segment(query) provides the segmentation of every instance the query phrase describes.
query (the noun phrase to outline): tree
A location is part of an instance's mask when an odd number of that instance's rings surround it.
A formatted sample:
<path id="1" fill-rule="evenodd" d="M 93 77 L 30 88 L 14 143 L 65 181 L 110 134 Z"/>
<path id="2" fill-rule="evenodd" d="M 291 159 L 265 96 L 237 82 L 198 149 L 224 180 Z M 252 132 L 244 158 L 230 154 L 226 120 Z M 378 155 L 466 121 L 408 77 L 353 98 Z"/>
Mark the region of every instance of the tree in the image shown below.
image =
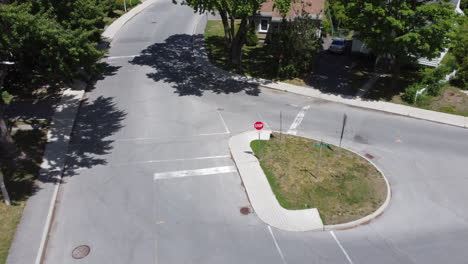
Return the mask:
<path id="1" fill-rule="evenodd" d="M 208 12 L 218 12 L 221 17 L 224 29 L 225 37 L 225 47 L 229 54 L 229 59 L 231 64 L 237 67 L 240 66 L 243 45 L 245 44 L 247 32 L 254 27 L 254 16 L 257 12 L 265 0 L 182 0 L 182 4 L 186 4 L 193 8 L 197 12 L 201 13 Z M 290 0 L 275 0 L 275 6 L 281 13 L 285 14 L 289 10 L 290 4 Z M 240 24 L 236 25 L 236 19 L 240 19 Z"/>
<path id="2" fill-rule="evenodd" d="M 462 88 L 468 90 L 468 17 L 464 16 L 460 18 L 459 26 L 457 27 L 456 36 L 453 41 L 451 50 L 459 66 L 458 67 L 457 73 L 455 77 L 455 83 Z"/>
<path id="3" fill-rule="evenodd" d="M 311 68 L 314 56 L 322 49 L 322 41 L 319 34 L 319 24 L 310 15 L 303 13 L 302 15 L 291 20 L 283 20 L 280 26 L 280 31 L 273 33 L 268 47 L 269 51 L 274 57 L 279 59 L 278 74 L 283 78 L 288 78 L 297 77 L 299 74 L 308 72 Z"/>
<path id="4" fill-rule="evenodd" d="M 5 87 L 9 92 L 14 91 L 16 86 L 25 89 L 36 89 L 29 84 L 39 80 L 52 85 L 70 81 L 75 78 L 83 78 L 87 75 L 99 71 L 96 63 L 101 57 L 103 53 L 95 48 L 96 44 L 89 41 L 91 31 L 69 30 L 56 21 L 49 11 L 32 14 L 32 6 L 28 4 L 13 4 L 0 7 L 0 29 L 2 33 L 0 37 L 0 61 L 13 61 L 15 66 L 8 69 L 2 69 L 0 87 Z M 0 149 L 2 156 L 11 159 L 16 158 L 19 152 L 6 128 L 3 113 L 4 101 L 0 99 Z"/>
<path id="5" fill-rule="evenodd" d="M 387 55 L 391 57 L 393 62 L 393 86 L 399 77 L 401 63 L 416 58 L 422 57 L 433 58 L 438 57 L 443 50 L 448 47 L 450 40 L 454 35 L 454 20 L 455 14 L 453 6 L 444 1 L 418 0 L 349 0 L 347 7 L 347 15 L 350 19 L 348 20 L 350 27 L 358 32 L 358 38 L 364 42 L 377 55 Z"/>

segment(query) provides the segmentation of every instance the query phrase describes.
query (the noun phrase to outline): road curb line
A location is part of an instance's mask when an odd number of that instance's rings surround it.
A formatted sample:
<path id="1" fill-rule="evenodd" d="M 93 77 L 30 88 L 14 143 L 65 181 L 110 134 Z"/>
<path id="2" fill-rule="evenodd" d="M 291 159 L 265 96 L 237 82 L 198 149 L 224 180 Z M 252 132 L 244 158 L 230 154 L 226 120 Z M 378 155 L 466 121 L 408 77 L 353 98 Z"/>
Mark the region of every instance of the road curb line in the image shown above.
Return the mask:
<path id="1" fill-rule="evenodd" d="M 149 6 L 161 0 L 148 0 L 136 6 L 126 13 L 117 19 L 110 25 L 109 25 L 101 35 L 110 41 L 112 41 L 115 36 L 120 29 L 129 21 L 138 14 L 144 10 Z"/>
<path id="2" fill-rule="evenodd" d="M 351 98 L 346 98 L 340 95 L 336 95 L 326 94 L 312 87 L 300 86 L 259 78 L 255 78 L 241 75 L 226 71 L 212 64 L 204 51 L 204 39 L 194 47 L 200 50 L 192 52 L 196 60 L 209 64 L 213 71 L 229 75 L 235 80 L 243 83 L 256 85 L 259 87 L 296 94 L 309 97 L 355 107 L 408 117 L 415 119 L 463 128 L 468 128 L 468 117 L 461 116 L 438 112 L 404 105 L 395 104 L 386 102 L 367 100 L 363 100 L 357 97 Z M 200 19 L 195 27 L 197 28 L 202 20 Z M 430 118 L 424 117 L 425 114 L 433 116 Z M 366 103 L 376 105 L 370 106 L 365 106 Z M 451 122 L 447 121 L 448 117 Z"/>
<path id="3" fill-rule="evenodd" d="M 324 231 L 328 231 L 353 228 L 361 225 L 366 224 L 372 221 L 384 213 L 384 212 L 390 203 L 391 197 L 392 195 L 391 186 L 387 178 L 381 169 L 373 162 L 369 159 L 362 155 L 350 149 L 345 147 L 340 147 L 351 152 L 365 159 L 377 169 L 382 176 L 386 184 L 387 189 L 387 193 L 386 198 L 384 202 L 377 210 L 370 214 L 362 218 L 349 222 L 341 224 L 329 225 L 324 225 Z"/>
<path id="4" fill-rule="evenodd" d="M 369 159 L 362 155 L 350 149 L 345 147 L 340 147 L 361 157 L 369 162 L 381 175 L 385 182 L 387 191 L 385 200 L 379 208 L 370 214 L 366 216 L 356 220 L 349 222 L 341 224 L 331 225 L 323 225 L 321 229 L 307 230 L 308 231 L 327 231 L 347 229 L 353 228 L 361 225 L 366 224 L 372 221 L 384 213 L 384 212 L 389 205 L 391 200 L 392 194 L 390 183 L 385 175 L 381 169 L 373 162 Z M 234 157 L 233 151 L 230 145 L 229 148 L 238 172 L 241 178 L 242 182 L 245 182 L 239 169 L 239 165 L 242 165 L 242 163 L 238 163 Z M 245 189 L 247 196 L 252 208 L 255 210 L 255 208 L 252 204 L 251 198 L 246 187 Z M 269 225 L 273 225 L 264 219 L 264 217 L 259 216 L 257 212 L 257 217 Z M 249 132 L 247 131 L 231 137 L 230 142 L 233 137 Z M 266 177 L 262 168 L 262 177 Z M 275 227 L 282 230 L 287 230 L 280 227 L 276 226 Z M 320 214 L 320 210 L 317 208 L 310 208 L 317 210 Z M 301 210 L 293 210 L 296 211 L 303 211 Z M 306 137 L 309 139 L 314 139 L 312 138 Z M 285 210 L 289 210 L 282 207 Z M 293 231 L 292 229 L 287 231 Z M 276 131 L 270 131 L 273 132 L 278 132 Z M 272 187 L 269 185 L 270 189 Z M 339 146 L 333 145 L 337 147 Z M 258 158 L 257 161 L 259 163 Z M 276 194 L 275 197 L 276 200 Z"/>
<path id="5" fill-rule="evenodd" d="M 35 264 L 41 264 L 43 261 L 49 236 L 50 229 L 54 218 L 55 211 L 58 194 L 62 179 L 62 175 L 64 172 L 66 164 L 66 157 L 60 167 L 60 169 L 56 169 L 51 171 L 46 171 L 46 173 L 57 173 L 56 178 L 54 175 L 53 180 L 54 188 L 50 202 L 46 219 L 40 242 L 39 248 L 35 260 Z M 76 120 L 76 116 L 79 110 L 85 91 L 84 87 L 76 91 L 69 89 L 62 94 L 62 98 L 64 98 L 68 95 L 73 95 L 78 102 L 78 106 L 76 107 L 76 111 L 73 115 L 73 120 L 71 126 L 70 134 L 72 133 L 75 125 Z M 50 133 L 48 133 L 47 141 L 47 145 L 54 143 L 54 139 L 50 137 Z M 41 165 L 41 170 L 48 170 L 47 166 L 49 166 L 45 161 Z M 70 137 L 68 140 L 65 144 L 66 144 L 65 156 L 67 155 L 69 147 Z M 67 134 L 65 138 L 71 136 Z"/>

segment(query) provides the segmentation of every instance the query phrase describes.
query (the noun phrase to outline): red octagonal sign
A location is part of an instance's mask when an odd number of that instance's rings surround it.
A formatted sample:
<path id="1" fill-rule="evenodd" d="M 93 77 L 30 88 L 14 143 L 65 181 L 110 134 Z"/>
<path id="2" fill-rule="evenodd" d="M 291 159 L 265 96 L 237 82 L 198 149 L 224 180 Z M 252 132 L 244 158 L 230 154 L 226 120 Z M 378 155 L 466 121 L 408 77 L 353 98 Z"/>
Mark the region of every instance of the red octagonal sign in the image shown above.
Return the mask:
<path id="1" fill-rule="evenodd" d="M 256 121 L 254 125 L 255 129 L 260 130 L 264 128 L 264 124 L 262 122 L 258 121 L 257 123 Z"/>

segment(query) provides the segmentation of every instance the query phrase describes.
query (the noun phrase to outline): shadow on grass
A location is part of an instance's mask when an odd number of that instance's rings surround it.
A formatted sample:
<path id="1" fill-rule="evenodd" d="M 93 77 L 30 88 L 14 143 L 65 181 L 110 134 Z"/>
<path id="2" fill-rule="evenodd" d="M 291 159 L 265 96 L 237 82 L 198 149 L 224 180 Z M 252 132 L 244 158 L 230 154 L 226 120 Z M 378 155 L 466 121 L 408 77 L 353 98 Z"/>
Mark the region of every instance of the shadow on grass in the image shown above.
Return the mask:
<path id="1" fill-rule="evenodd" d="M 170 36 L 164 43 L 156 43 L 148 47 L 141 52 L 142 55 L 134 58 L 130 63 L 137 65 L 143 65 L 152 67 L 155 71 L 146 75 L 156 82 L 162 81 L 170 84 L 177 90 L 174 92 L 182 96 L 187 95 L 192 95 L 201 96 L 206 91 L 211 91 L 218 94 L 224 94 L 244 92 L 250 95 L 257 95 L 261 92 L 256 85 L 249 84 L 240 82 L 232 78 L 231 76 L 214 71 L 204 65 L 199 65 L 194 55 L 193 50 L 194 39 L 203 38 L 202 35 L 193 36 L 184 34 Z"/>
<path id="2" fill-rule="evenodd" d="M 33 184 L 35 179 L 39 172 L 43 154 L 46 143 L 46 130 L 33 129 L 31 130 L 18 130 L 13 134 L 13 138 L 20 149 L 27 154 L 28 158 L 16 162 L 15 167 L 7 166 L 7 161 L 2 161 L 2 170 L 5 176 L 5 183 L 8 189 L 13 205 L 15 205 L 19 202 L 27 199 L 31 193 L 35 192 Z"/>
<path id="3" fill-rule="evenodd" d="M 404 92 L 407 87 L 422 80 L 422 74 L 417 68 L 413 67 L 408 67 L 403 69 L 400 76 L 397 81 L 395 86 L 392 86 L 393 76 L 390 74 L 379 78 L 372 88 L 362 98 L 373 100 L 389 101 L 390 102 L 402 103 L 401 96 Z"/>

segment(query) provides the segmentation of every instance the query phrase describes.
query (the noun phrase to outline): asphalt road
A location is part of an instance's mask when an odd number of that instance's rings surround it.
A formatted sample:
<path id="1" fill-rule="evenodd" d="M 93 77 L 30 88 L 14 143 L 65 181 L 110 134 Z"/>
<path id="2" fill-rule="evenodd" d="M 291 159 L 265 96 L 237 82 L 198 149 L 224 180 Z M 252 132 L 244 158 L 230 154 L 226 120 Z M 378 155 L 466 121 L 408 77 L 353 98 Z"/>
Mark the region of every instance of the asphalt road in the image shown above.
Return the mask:
<path id="1" fill-rule="evenodd" d="M 200 263 L 276 263 L 280 264 L 307 263 L 468 263 L 468 131 L 464 129 L 327 102 L 300 96 L 211 79 L 210 74 L 192 66 L 191 49 L 191 35 L 198 16 L 187 7 L 175 6 L 169 1 L 160 1 L 136 16 L 117 35 L 107 58 L 109 73 L 96 84 L 81 107 L 70 148 L 67 174 L 61 186 L 55 219 L 52 227 L 44 263 L 51 264 L 83 263 L 102 264 L 159 263 L 163 264 Z M 373 161 L 387 174 L 394 195 L 386 212 L 370 224 L 343 231 L 327 232 L 288 232 L 270 228 L 253 213 L 243 216 L 239 210 L 250 203 L 229 154 L 228 140 L 231 135 L 252 129 L 255 121 L 262 120 L 272 129 L 279 130 L 279 111 L 283 116 L 283 129 L 287 130 L 303 106 L 311 105 L 298 129 L 298 135 L 320 139 L 333 144 L 338 142 L 342 115 L 348 114 L 348 122 L 343 145 L 355 151 L 374 156 Z M 84 259 L 76 260 L 70 255 L 74 247 L 85 244 L 90 246 L 92 252 Z M 155 172 L 166 177 L 154 179 Z M 194 174 L 186 171 L 199 170 Z"/>

